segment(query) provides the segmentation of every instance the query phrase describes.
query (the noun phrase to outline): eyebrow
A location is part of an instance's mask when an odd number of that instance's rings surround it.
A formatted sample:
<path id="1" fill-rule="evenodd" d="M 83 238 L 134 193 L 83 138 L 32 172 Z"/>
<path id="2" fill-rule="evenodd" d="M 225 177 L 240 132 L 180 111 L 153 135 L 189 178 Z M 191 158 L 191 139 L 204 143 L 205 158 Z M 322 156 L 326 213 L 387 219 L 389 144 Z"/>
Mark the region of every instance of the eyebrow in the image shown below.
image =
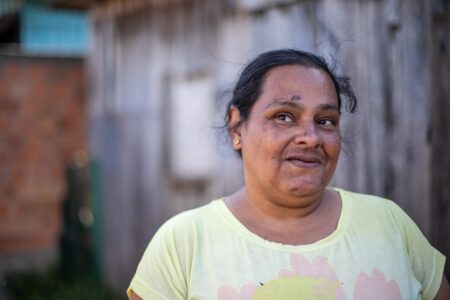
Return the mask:
<path id="1" fill-rule="evenodd" d="M 265 109 L 267 109 L 278 106 L 286 106 L 291 107 L 297 109 L 301 108 L 303 106 L 298 102 L 288 101 L 284 99 L 279 99 L 265 106 Z M 338 112 L 339 112 L 339 110 L 338 106 L 334 104 L 330 104 L 326 103 L 327 104 L 320 104 L 319 106 L 319 110 L 334 110 Z"/>

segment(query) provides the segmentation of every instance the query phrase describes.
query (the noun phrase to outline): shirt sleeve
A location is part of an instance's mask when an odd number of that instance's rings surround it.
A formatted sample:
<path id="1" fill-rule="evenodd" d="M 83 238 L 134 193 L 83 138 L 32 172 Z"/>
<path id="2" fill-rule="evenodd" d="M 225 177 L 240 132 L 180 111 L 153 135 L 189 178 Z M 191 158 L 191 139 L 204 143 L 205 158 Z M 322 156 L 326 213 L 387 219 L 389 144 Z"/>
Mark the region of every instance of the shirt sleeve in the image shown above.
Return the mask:
<path id="1" fill-rule="evenodd" d="M 430 245 L 428 241 L 417 226 L 412 220 L 398 205 L 390 201 L 392 214 L 403 235 L 405 243 L 406 250 L 408 254 L 412 269 L 416 278 L 422 285 L 422 299 L 426 300 L 434 298 L 438 291 L 441 283 L 445 262 L 445 257 L 440 252 Z"/>
<path id="2" fill-rule="evenodd" d="M 187 299 L 188 295 L 187 288 L 187 266 L 189 265 L 187 251 L 188 246 L 185 243 L 184 238 L 182 233 L 178 232 L 172 220 L 168 220 L 156 233 L 147 247 L 141 260 L 138 265 L 137 270 L 127 290 L 128 297 L 130 297 L 131 291 L 144 300 L 148 299 L 157 300 Z"/>

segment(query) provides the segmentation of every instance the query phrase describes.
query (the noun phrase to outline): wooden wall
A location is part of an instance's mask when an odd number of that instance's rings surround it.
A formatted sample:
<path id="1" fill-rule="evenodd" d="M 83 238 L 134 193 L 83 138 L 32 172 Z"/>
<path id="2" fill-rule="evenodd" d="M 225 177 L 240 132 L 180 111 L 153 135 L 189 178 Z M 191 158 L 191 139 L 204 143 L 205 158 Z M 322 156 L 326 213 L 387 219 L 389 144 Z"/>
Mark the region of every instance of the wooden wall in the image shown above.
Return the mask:
<path id="1" fill-rule="evenodd" d="M 447 256 L 448 261 L 450 257 L 450 146 L 450 31 L 450 3 L 444 3 L 440 1 L 433 1 L 428 8 L 430 13 L 428 21 L 427 44 L 428 48 L 429 90 L 430 109 L 428 118 L 429 128 L 430 130 L 427 137 L 427 142 L 431 150 L 429 163 L 430 183 L 430 212 L 429 216 L 432 221 L 430 236 L 431 240 L 437 248 Z M 446 268 L 446 273 L 448 279 L 450 276 L 450 265 L 447 261 Z"/>
<path id="2" fill-rule="evenodd" d="M 331 61 L 338 59 L 337 69 L 351 76 L 361 105 L 356 115 L 343 115 L 344 152 L 332 184 L 352 190 L 389 197 L 399 203 L 411 216 L 439 249 L 449 255 L 449 127 L 449 69 L 448 42 L 449 4 L 443 1 L 409 0 L 351 0 L 293 1 L 286 0 L 254 1 L 246 0 L 224 1 L 190 0 L 152 1 L 135 0 L 113 2 L 94 10 L 94 45 L 90 61 L 92 94 L 91 125 L 91 142 L 93 155 L 102 165 L 105 211 L 104 272 L 109 282 L 119 288 L 124 288 L 131 276 L 146 244 L 159 225 L 176 212 L 208 202 L 212 198 L 233 192 L 242 182 L 239 161 L 226 149 L 227 145 L 213 137 L 219 133 L 213 129 L 201 131 L 216 151 L 207 151 L 199 174 L 192 178 L 181 177 L 175 165 L 189 168 L 189 157 L 195 157 L 195 148 L 199 138 L 183 128 L 199 122 L 198 108 L 201 101 L 211 101 L 210 115 L 204 117 L 212 126 L 220 123 L 223 106 L 238 72 L 249 59 L 266 50 L 283 47 L 294 47 L 322 54 Z M 193 124 L 170 120 L 175 115 L 189 120 L 190 116 Z M 195 89 L 188 86 L 200 86 L 205 82 L 205 89 Z M 174 164 L 176 155 L 186 156 Z M 192 105 L 183 105 L 183 101 L 192 101 Z"/>

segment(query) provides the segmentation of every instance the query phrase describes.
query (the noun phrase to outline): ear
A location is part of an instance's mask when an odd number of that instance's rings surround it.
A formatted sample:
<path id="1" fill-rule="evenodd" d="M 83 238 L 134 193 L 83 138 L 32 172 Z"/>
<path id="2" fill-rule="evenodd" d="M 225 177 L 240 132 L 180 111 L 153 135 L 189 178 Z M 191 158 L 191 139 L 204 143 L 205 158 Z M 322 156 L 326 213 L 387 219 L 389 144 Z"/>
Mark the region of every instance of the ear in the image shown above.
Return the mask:
<path id="1" fill-rule="evenodd" d="M 230 109 L 229 114 L 228 127 L 230 136 L 232 141 L 233 147 L 236 150 L 241 150 L 242 145 L 241 144 L 241 138 L 242 122 L 239 110 L 235 107 L 233 105 Z"/>

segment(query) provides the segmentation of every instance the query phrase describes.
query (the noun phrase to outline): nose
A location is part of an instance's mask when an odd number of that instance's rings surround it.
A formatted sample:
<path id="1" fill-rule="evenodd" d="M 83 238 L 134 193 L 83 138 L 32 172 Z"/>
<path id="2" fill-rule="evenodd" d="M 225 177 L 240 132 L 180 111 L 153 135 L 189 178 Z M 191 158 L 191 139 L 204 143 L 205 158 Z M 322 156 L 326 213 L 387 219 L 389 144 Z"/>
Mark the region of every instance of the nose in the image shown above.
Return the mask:
<path id="1" fill-rule="evenodd" d="M 297 126 L 294 138 L 294 143 L 303 146 L 307 148 L 313 148 L 319 146 L 321 142 L 321 139 L 318 131 L 316 127 L 314 122 L 306 122 L 303 124 L 299 124 L 299 126 Z"/>

